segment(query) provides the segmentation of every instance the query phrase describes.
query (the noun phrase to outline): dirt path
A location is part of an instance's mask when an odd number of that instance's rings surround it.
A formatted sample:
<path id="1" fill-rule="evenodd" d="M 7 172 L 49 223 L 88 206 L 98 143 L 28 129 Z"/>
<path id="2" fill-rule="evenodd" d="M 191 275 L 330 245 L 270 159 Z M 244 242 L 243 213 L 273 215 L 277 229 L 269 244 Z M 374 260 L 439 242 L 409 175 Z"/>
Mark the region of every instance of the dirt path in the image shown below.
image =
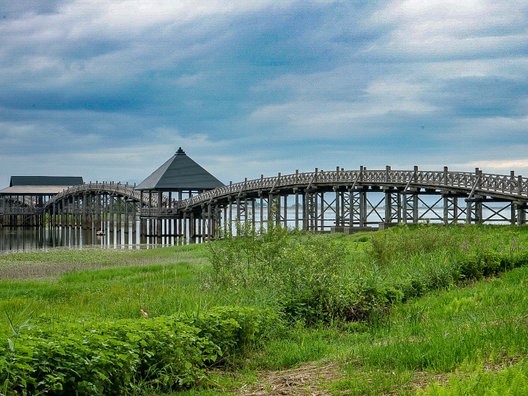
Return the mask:
<path id="1" fill-rule="evenodd" d="M 133 266 L 145 266 L 153 264 L 173 264 L 182 262 L 187 263 L 200 263 L 204 259 L 196 258 L 181 258 L 174 256 L 175 257 L 162 258 L 136 259 L 132 258 L 127 261 L 120 261 L 112 264 L 106 263 L 101 264 L 96 262 L 92 263 L 58 262 L 0 262 L 0 280 L 9 279 L 13 280 L 18 279 L 30 279 L 53 278 L 68 272 L 105 269 Z"/>
<path id="2" fill-rule="evenodd" d="M 320 389 L 320 384 L 329 382 L 340 377 L 340 369 L 336 363 L 331 363 L 324 365 L 320 363 L 311 363 L 294 369 L 279 371 L 267 371 L 259 373 L 259 379 L 258 384 L 244 387 L 240 390 L 240 394 L 244 396 L 283 395 L 303 395 L 318 396 L 329 395 L 329 392 Z"/>

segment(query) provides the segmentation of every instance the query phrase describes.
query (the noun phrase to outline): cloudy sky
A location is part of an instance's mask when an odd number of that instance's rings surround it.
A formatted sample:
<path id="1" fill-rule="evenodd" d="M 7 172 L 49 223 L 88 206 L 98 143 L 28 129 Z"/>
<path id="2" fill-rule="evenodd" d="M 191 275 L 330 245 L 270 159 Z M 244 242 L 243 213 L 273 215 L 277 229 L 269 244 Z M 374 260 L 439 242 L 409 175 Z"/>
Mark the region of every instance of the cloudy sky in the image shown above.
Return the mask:
<path id="1" fill-rule="evenodd" d="M 528 3 L 524 0 L 429 0 L 389 1 L 319 0 L 0 0 L 0 188 L 8 184 L 10 175 L 81 175 L 87 180 L 107 180 L 140 182 L 182 146 L 188 155 L 225 182 L 276 174 L 319 169 L 382 167 L 440 169 L 444 164 L 455 170 L 472 170 L 477 166 L 487 172 L 507 173 L 512 169 L 528 177 Z"/>

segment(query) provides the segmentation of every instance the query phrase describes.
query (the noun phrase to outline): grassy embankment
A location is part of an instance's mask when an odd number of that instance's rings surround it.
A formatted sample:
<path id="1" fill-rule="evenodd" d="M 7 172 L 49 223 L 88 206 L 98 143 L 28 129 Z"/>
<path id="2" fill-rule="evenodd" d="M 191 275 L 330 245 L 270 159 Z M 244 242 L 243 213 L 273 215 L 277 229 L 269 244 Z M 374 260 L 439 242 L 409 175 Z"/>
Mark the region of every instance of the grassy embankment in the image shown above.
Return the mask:
<path id="1" fill-rule="evenodd" d="M 526 393 L 528 389 L 528 286 L 528 230 L 508 227 L 412 227 L 392 229 L 380 233 L 358 235 L 292 236 L 279 233 L 264 241 L 257 236 L 249 241 L 230 241 L 219 244 L 137 251 L 87 250 L 68 250 L 37 253 L 19 253 L 0 256 L 0 308 L 5 318 L 0 324 L 0 333 L 12 338 L 11 322 L 16 330 L 27 320 L 34 327 L 49 327 L 82 320 L 92 321 L 141 320 L 140 308 L 148 312 L 151 318 L 178 313 L 192 317 L 215 306 L 234 305 L 265 307 L 281 313 L 285 324 L 264 344 L 234 356 L 199 381 L 203 388 L 190 393 L 216 394 L 244 388 L 247 393 L 288 391 L 292 394 L 322 390 L 332 393 L 357 394 L 390 392 L 440 394 Z"/>

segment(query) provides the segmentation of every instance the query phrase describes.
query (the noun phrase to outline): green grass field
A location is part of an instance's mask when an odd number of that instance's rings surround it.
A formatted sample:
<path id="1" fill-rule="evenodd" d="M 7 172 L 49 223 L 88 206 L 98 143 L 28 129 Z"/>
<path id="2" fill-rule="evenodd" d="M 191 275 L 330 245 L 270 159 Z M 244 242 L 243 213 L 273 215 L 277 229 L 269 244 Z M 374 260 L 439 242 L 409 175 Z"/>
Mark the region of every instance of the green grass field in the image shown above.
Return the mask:
<path id="1" fill-rule="evenodd" d="M 141 310 L 147 312 L 150 319 L 175 314 L 192 316 L 219 306 L 253 306 L 270 309 L 286 317 L 265 342 L 230 356 L 228 363 L 208 370 L 207 379 L 181 394 L 376 394 L 477 395 L 528 394 L 528 228 L 496 226 L 446 227 L 421 226 L 395 228 L 375 233 L 349 235 L 281 235 L 262 242 L 260 236 L 253 236 L 254 240 L 215 242 L 211 244 L 143 250 L 58 250 L 0 255 L 0 333 L 4 339 L 12 337 L 13 327 L 22 331 L 25 323 L 35 327 L 57 326 L 82 321 L 143 320 Z"/>

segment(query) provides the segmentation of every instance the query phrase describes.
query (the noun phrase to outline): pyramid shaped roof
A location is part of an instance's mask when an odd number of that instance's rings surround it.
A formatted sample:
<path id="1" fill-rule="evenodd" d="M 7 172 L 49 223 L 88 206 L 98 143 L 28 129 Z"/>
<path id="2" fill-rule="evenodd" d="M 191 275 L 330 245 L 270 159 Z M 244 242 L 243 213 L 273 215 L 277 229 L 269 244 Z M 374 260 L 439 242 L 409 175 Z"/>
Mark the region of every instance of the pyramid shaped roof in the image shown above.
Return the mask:
<path id="1" fill-rule="evenodd" d="M 225 185 L 185 154 L 181 147 L 174 155 L 137 186 L 135 190 L 163 190 L 167 191 L 182 190 L 204 190 L 213 189 Z"/>

